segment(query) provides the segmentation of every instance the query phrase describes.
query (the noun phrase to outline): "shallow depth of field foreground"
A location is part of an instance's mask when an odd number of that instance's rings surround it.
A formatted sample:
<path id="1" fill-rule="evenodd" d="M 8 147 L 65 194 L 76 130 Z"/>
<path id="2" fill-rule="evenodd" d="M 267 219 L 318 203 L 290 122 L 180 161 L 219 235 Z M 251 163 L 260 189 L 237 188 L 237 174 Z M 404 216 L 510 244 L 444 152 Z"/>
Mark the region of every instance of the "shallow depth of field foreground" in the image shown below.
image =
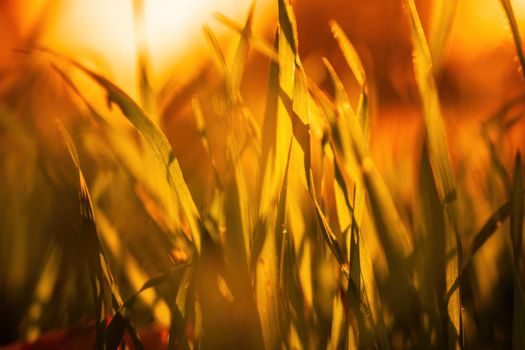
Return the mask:
<path id="1" fill-rule="evenodd" d="M 232 1 L 100 0 L 0 1 L 0 349 L 38 349 L 525 349 L 525 258 L 524 243 L 525 61 L 520 34 L 525 32 L 525 6 L 517 0 L 293 0 Z"/>

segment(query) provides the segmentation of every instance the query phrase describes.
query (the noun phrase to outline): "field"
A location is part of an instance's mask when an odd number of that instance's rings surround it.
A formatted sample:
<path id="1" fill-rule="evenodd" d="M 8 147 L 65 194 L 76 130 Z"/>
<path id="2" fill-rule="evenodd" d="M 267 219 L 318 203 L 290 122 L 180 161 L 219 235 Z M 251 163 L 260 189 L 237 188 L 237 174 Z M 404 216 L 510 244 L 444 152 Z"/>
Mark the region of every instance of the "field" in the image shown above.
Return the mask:
<path id="1" fill-rule="evenodd" d="M 346 29 L 360 27 L 367 37 L 365 19 L 347 23 L 328 19 L 315 34 L 314 14 L 304 2 L 272 1 L 274 14 L 262 25 L 254 25 L 259 6 L 252 5 L 241 20 L 216 12 L 213 24 L 202 27 L 208 50 L 188 58 L 160 81 L 152 72 L 152 56 L 141 28 L 146 0 L 134 0 L 133 4 L 136 44 L 137 87 L 120 86 L 101 62 L 39 43 L 39 37 L 46 23 L 42 19 L 0 62 L 0 345 L 10 349 L 357 349 L 525 349 L 525 286 L 523 153 L 525 149 L 525 63 L 518 18 L 509 0 L 498 1 L 510 55 L 484 60 L 478 73 L 464 64 L 469 48 L 450 55 L 452 30 L 461 33 L 464 22 L 455 20 L 457 1 L 425 3 L 412 0 L 384 1 L 400 10 L 404 30 L 393 26 L 391 35 L 399 37 L 387 55 L 374 56 L 386 41 L 384 32 L 371 32 L 379 47 L 355 45 Z M 511 66 L 510 73 L 499 80 L 483 80 Z M 393 57 L 404 62 L 408 70 L 394 70 Z M 316 9 L 338 9 L 321 1 Z M 497 99 L 482 92 L 504 91 Z M 405 46 L 407 55 L 394 55 Z M 357 0 L 344 9 L 359 7 Z M 495 51 L 508 52 L 502 44 Z"/>

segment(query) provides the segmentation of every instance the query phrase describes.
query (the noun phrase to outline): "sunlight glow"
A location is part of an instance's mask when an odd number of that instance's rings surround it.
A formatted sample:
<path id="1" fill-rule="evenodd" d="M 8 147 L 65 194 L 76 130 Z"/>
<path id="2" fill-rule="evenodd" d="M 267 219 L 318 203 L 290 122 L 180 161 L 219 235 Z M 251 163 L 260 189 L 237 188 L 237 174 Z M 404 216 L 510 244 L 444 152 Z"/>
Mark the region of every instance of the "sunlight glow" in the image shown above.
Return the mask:
<path id="1" fill-rule="evenodd" d="M 77 0 L 64 0 L 58 8 L 56 17 L 48 29 L 44 40 L 45 44 L 74 57 L 79 55 L 86 56 L 86 54 L 129 92 L 135 95 L 135 75 L 129 73 L 135 71 L 136 55 L 136 48 L 133 15 L 133 0 L 93 0 L 89 1 Z M 187 1 L 161 0 L 145 0 L 145 37 L 150 54 L 154 77 L 165 74 L 166 69 L 173 64 L 176 58 L 196 48 L 202 48 L 205 44 L 202 29 L 203 23 L 214 23 L 213 13 L 218 11 L 241 21 L 245 18 L 251 0 L 223 0 L 217 1 L 209 0 Z M 219 32 L 224 32 L 226 28 L 218 27 Z"/>

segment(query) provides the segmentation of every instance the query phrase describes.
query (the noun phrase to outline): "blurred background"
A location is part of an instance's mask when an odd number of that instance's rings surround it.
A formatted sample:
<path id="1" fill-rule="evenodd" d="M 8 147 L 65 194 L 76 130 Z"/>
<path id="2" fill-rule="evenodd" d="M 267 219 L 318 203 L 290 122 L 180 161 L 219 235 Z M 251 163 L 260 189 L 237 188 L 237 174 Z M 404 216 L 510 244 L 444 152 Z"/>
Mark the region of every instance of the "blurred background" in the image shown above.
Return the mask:
<path id="1" fill-rule="evenodd" d="M 202 182 L 211 170 L 202 161 L 203 150 L 198 141 L 199 134 L 192 116 L 191 97 L 198 94 L 204 96 L 217 85 L 218 67 L 202 29 L 205 24 L 211 26 L 228 56 L 234 53 L 239 34 L 220 23 L 214 15 L 218 11 L 242 25 L 252 2 L 245 0 L 196 0 L 192 1 L 152 0 L 137 1 L 127 0 L 1 0 L 0 5 L 0 146 L 0 254 L 0 346 L 28 336 L 27 312 L 39 284 L 37 276 L 46 268 L 44 262 L 52 252 L 49 241 L 53 239 L 72 240 L 68 233 L 75 230 L 74 211 L 77 207 L 74 178 L 67 175 L 71 168 L 57 135 L 53 120 L 58 117 L 75 133 L 91 122 L 84 116 L 86 107 L 51 66 L 49 56 L 24 52 L 26 48 L 44 47 L 78 60 L 110 79 L 136 100 L 140 99 L 137 48 L 141 49 L 148 63 L 150 86 L 158 98 L 156 111 L 186 174 L 190 188 L 197 198 L 206 197 Z M 323 89 L 331 89 L 321 58 L 326 57 L 333 63 L 350 95 L 356 98 L 357 84 L 347 67 L 330 31 L 329 20 L 337 20 L 359 52 L 369 81 L 372 99 L 372 154 L 400 206 L 407 207 L 413 200 L 415 149 L 421 141 L 421 119 L 418 95 L 412 72 L 410 35 L 405 8 L 401 0 L 350 1 L 346 0 L 294 0 L 293 4 L 298 25 L 299 51 L 307 75 Z M 518 102 L 503 111 L 513 121 L 503 136 L 495 132 L 482 133 L 480 126 L 506 103 L 523 95 L 525 83 L 517 61 L 515 47 L 501 7 L 497 0 L 459 0 L 450 21 L 443 29 L 448 35 L 442 38 L 446 48 L 436 64 L 436 75 L 456 173 L 469 180 L 466 185 L 479 190 L 473 217 L 482 218 L 489 216 L 493 204 L 501 202 L 504 198 L 497 189 L 506 186 L 502 183 L 486 184 L 486 169 L 491 160 L 485 136 L 490 138 L 501 156 L 503 166 L 510 170 L 516 148 L 525 151 L 525 128 L 521 119 L 524 107 Z M 90 292 L 86 280 L 77 272 L 68 270 L 67 261 L 74 261 L 77 247 L 72 244 L 60 273 L 52 279 L 63 286 L 63 295 L 56 295 L 42 287 L 44 297 L 66 300 L 56 311 L 40 310 L 48 329 L 74 324 L 85 316 Z M 263 117 L 269 64 L 267 57 L 252 49 L 249 55 L 242 87 L 243 100 L 259 122 Z M 135 199 L 125 203 L 117 198 L 103 197 L 99 204 L 113 209 L 106 213 L 115 227 L 133 232 L 144 240 L 152 239 L 158 224 L 141 218 L 147 210 Z M 271 44 L 277 20 L 276 1 L 258 0 L 256 4 L 254 35 Z M 493 289 L 501 275 L 495 264 L 483 267 L 484 278 L 479 280 L 480 292 L 477 307 L 501 314 L 494 316 L 504 319 L 505 308 L 487 306 L 496 294 L 509 292 Z M 82 145 L 91 145 L 92 154 L 85 154 L 87 180 L 94 180 L 95 168 L 114 161 L 88 131 L 82 138 Z M 432 36 L 432 24 L 444 3 L 440 1 L 416 1 L 427 36 Z M 74 79 L 81 92 L 97 108 L 105 108 L 104 95 L 79 76 Z M 521 31 L 525 30 L 525 1 L 512 1 Z M 124 248 L 150 262 L 156 251 L 139 252 L 140 240 Z M 504 243 L 493 241 L 492 248 L 483 250 L 480 254 L 485 261 L 491 261 Z M 150 276 L 168 262 L 156 261 L 142 267 Z M 114 124 L 129 128 L 124 119 L 114 116 Z M 49 187 L 50 180 L 67 185 L 59 189 Z M 492 329 L 493 337 L 497 338 L 505 329 Z M 101 180 L 93 184 L 94 191 L 105 183 Z M 475 219 L 471 225 L 479 227 L 480 219 Z M 129 219 L 129 211 L 140 214 Z"/>
<path id="2" fill-rule="evenodd" d="M 213 13 L 220 12 L 242 23 L 251 1 L 216 1 L 198 0 L 190 3 L 166 0 L 144 0 L 139 39 L 134 24 L 134 1 L 124 0 L 108 2 L 100 0 L 88 1 L 5 0 L 1 2 L 0 40 L 0 69 L 5 72 L 24 61 L 13 49 L 35 44 L 49 48 L 96 67 L 133 97 L 138 97 L 136 46 L 145 41 L 149 55 L 151 84 L 155 91 L 161 91 L 169 81 L 173 88 L 182 89 L 209 65 L 213 54 L 207 44 L 202 29 L 203 24 L 210 25 L 222 41 L 232 40 L 237 34 L 214 19 Z M 415 116 L 412 107 L 417 104 L 417 96 L 411 72 L 411 54 L 407 23 L 402 0 L 378 0 L 363 4 L 356 1 L 317 1 L 295 0 L 294 4 L 297 15 L 301 55 L 305 68 L 311 79 L 320 84 L 327 80 L 320 58 L 327 57 L 339 71 L 347 88 L 356 90 L 356 85 L 348 70 L 344 70 L 343 59 L 331 35 L 328 23 L 331 18 L 339 23 L 352 41 L 361 57 L 373 89 L 376 108 L 373 118 L 392 119 L 402 118 L 408 122 L 402 124 L 406 127 Z M 443 5 L 438 1 L 416 1 L 427 34 L 431 36 L 432 14 L 444 6 L 454 7 L 453 19 L 445 29 L 448 33 L 444 39 L 446 49 L 440 62 L 437 76 L 445 115 L 452 124 L 482 118 L 506 101 L 519 94 L 523 83 L 518 66 L 510 32 L 499 2 L 494 0 L 465 0 Z M 266 60 L 262 55 L 252 52 L 248 68 L 250 83 L 244 83 L 246 103 L 259 115 L 264 104 L 258 88 L 266 82 L 267 71 L 261 68 Z M 268 0 L 258 0 L 254 27 L 256 34 L 271 43 L 277 11 L 275 4 Z M 513 4 L 519 26 L 525 17 L 525 4 L 516 0 Z M 466 143 L 469 147 L 470 138 L 460 136 L 468 130 L 454 127 L 452 131 L 461 133 L 453 142 Z M 401 133 L 390 132 L 384 137 L 377 137 L 378 142 L 397 142 L 391 138 Z M 402 125 L 383 121 L 384 130 Z M 382 162 L 395 161 L 389 154 Z"/>

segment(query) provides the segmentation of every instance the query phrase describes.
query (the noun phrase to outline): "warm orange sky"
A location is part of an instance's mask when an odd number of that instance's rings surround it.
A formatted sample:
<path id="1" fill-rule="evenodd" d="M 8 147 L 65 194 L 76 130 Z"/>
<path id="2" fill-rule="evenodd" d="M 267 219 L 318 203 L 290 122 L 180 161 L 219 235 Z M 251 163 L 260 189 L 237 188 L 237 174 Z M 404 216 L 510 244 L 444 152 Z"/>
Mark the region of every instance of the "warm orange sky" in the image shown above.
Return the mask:
<path id="1" fill-rule="evenodd" d="M 89 60 L 131 94 L 136 96 L 135 51 L 132 0 L 4 0 L 0 5 L 0 40 L 10 41 L 13 37 L 24 33 L 41 16 L 43 4 L 50 3 L 51 14 L 42 39 L 43 44 L 69 56 Z M 212 52 L 207 48 L 202 31 L 203 24 L 208 23 L 220 34 L 233 37 L 234 33 L 220 25 L 211 17 L 216 10 L 242 22 L 252 0 L 195 0 L 191 1 L 169 0 L 145 0 L 146 37 L 150 51 L 153 71 L 153 84 L 159 86 L 172 71 L 183 76 L 189 74 L 192 68 L 197 69 L 198 55 L 210 57 Z M 452 35 L 450 58 L 467 67 L 476 55 L 510 43 L 511 38 L 498 0 L 460 0 Z M 260 24 L 271 20 L 276 1 L 270 0 L 257 0 L 256 23 Z M 294 0 L 294 5 L 298 13 L 316 1 L 323 2 L 318 7 L 332 11 L 343 6 L 343 0 Z M 513 0 L 513 4 L 519 24 L 525 19 L 525 1 Z M 324 46 L 332 43 L 316 43 L 322 53 L 326 53 Z M 420 9 L 425 9 L 426 0 L 418 1 Z M 367 21 L 378 17 L 373 13 L 367 14 Z M 336 13 L 328 13 L 328 17 L 341 17 Z M 300 41 L 304 43 L 308 38 L 300 34 Z M 342 23 L 344 27 L 356 27 L 348 23 Z M 185 63 L 180 61 L 181 55 L 186 57 Z M 310 23 L 310 19 L 302 18 L 303 22 Z M 358 28 L 360 33 L 368 28 Z"/>
<path id="2" fill-rule="evenodd" d="M 71 53 L 85 51 L 100 54 L 107 60 L 116 80 L 126 86 L 133 85 L 134 75 L 128 73 L 134 70 L 135 58 L 135 44 L 133 22 L 132 0 L 92 0 L 88 1 L 76 0 L 64 0 L 56 21 L 48 33 L 47 38 L 57 49 Z M 219 11 L 233 18 L 243 19 L 251 0 L 209 0 L 187 1 L 161 0 L 145 0 L 146 39 L 151 53 L 151 63 L 157 76 L 162 76 L 173 62 L 174 58 L 185 53 L 196 45 L 201 48 L 205 44 L 201 29 L 204 23 L 216 24 L 212 17 L 214 11 Z M 218 30 L 223 33 L 225 28 L 215 25 Z"/>
<path id="3" fill-rule="evenodd" d="M 43 35 L 40 40 L 42 44 L 73 57 L 93 60 L 96 65 L 130 93 L 135 94 L 135 41 L 133 17 L 133 0 L 55 0 L 51 2 L 44 0 L 5 0 L 0 6 L 0 21 L 0 39 L 12 39 L 12 45 L 16 46 L 16 37 L 26 34 L 34 23 L 45 13 L 48 17 Z M 233 35 L 232 31 L 219 24 L 213 17 L 213 13 L 217 11 L 243 22 L 252 0 L 198 0 L 190 1 L 168 0 L 144 0 L 145 8 L 146 38 L 150 52 L 154 80 L 159 82 L 165 78 L 167 71 L 174 68 L 173 63 L 180 57 L 207 50 L 202 28 L 205 23 L 210 24 L 218 35 Z M 261 14 L 266 12 L 268 0 L 258 0 L 257 5 L 257 12 Z M 194 65 L 186 65 L 189 69 L 198 67 Z"/>

